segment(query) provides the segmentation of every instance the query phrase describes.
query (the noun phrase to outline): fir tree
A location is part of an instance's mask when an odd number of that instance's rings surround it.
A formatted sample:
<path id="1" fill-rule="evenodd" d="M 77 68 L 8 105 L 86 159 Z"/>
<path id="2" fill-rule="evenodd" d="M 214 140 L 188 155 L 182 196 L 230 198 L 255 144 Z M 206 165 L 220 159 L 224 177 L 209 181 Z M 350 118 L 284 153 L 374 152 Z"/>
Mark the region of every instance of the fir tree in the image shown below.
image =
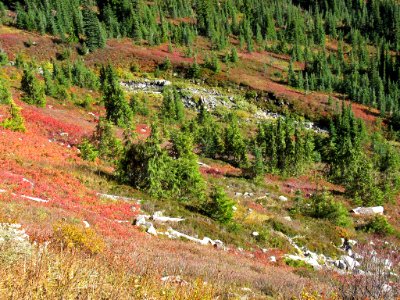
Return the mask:
<path id="1" fill-rule="evenodd" d="M 32 67 L 26 67 L 23 72 L 23 75 L 21 81 L 21 89 L 23 92 L 22 100 L 27 103 L 43 107 L 46 105 L 46 100 L 43 87 L 38 80 L 33 72 Z"/>
<path id="2" fill-rule="evenodd" d="M 109 65 L 106 67 L 102 66 L 100 74 L 100 79 L 103 95 L 103 100 L 106 110 L 106 118 L 114 124 L 121 127 L 129 127 L 132 122 L 133 114 L 121 86 L 120 85 L 117 77 L 111 65 Z"/>
<path id="3" fill-rule="evenodd" d="M 86 37 L 85 43 L 89 50 L 93 51 L 99 48 L 104 48 L 106 42 L 101 28 L 101 25 L 97 17 L 95 12 L 89 7 L 85 6 L 82 12 L 83 16 L 84 30 Z"/>
<path id="4" fill-rule="evenodd" d="M 233 210 L 234 202 L 228 198 L 226 194 L 223 189 L 219 187 L 215 187 L 210 197 L 210 201 L 207 205 L 205 210 L 205 214 L 211 218 L 223 224 L 230 222 L 232 220 L 234 211 Z"/>

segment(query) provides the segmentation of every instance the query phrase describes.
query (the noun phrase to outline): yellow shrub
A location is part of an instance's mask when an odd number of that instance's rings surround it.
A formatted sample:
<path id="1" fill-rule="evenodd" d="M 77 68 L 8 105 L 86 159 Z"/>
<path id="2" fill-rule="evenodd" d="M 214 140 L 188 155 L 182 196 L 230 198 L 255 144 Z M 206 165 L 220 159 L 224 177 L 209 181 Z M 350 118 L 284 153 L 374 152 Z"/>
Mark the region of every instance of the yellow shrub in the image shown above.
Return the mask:
<path id="1" fill-rule="evenodd" d="M 71 249 L 78 249 L 82 250 L 91 254 L 96 254 L 101 252 L 104 250 L 105 244 L 101 237 L 97 235 L 93 229 L 89 228 L 83 228 L 79 225 L 63 223 L 58 223 L 53 226 L 54 233 L 54 237 L 57 242 L 61 243 L 63 247 Z"/>

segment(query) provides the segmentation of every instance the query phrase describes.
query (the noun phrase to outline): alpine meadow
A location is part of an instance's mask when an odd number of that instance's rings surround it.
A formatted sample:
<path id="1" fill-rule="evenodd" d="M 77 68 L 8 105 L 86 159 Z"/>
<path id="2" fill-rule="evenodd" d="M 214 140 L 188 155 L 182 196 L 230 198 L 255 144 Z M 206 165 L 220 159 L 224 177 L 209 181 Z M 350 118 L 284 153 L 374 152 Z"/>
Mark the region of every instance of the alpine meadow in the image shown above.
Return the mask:
<path id="1" fill-rule="evenodd" d="M 400 297 L 400 2 L 395 0 L 0 0 L 0 299 L 187 299 L 396 300 Z"/>

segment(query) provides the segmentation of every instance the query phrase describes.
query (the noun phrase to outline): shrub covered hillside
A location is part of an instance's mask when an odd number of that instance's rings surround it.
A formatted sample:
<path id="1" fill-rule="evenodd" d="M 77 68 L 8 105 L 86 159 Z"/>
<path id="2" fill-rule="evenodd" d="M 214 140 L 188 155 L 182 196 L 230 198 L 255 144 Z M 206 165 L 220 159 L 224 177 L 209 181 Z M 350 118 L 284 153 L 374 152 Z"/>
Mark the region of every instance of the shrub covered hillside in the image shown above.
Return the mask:
<path id="1" fill-rule="evenodd" d="M 398 299 L 400 295 L 399 263 L 400 229 L 400 4 L 393 0 L 356 1 L 352 0 L 309 1 L 283 0 L 175 0 L 159 1 L 107 0 L 103 1 L 57 0 L 3 0 L 0 4 L 0 265 L 0 299 L 106 298 L 116 299 Z"/>

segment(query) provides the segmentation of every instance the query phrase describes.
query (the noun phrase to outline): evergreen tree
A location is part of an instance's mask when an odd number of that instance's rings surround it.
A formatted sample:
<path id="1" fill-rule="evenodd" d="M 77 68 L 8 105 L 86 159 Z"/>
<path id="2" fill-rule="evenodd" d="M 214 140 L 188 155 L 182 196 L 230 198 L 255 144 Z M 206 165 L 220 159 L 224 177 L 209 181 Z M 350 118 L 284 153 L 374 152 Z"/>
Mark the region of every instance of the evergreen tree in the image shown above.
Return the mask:
<path id="1" fill-rule="evenodd" d="M 115 137 L 114 129 L 112 123 L 103 118 L 100 118 L 95 131 L 92 138 L 93 144 L 98 152 L 99 157 L 105 159 L 114 160 L 118 160 L 122 152 L 122 145 L 120 141 Z"/>
<path id="2" fill-rule="evenodd" d="M 106 110 L 106 118 L 114 124 L 121 127 L 129 127 L 132 122 L 133 114 L 128 102 L 125 98 L 125 96 L 121 86 L 120 85 L 117 77 L 111 65 L 105 67 L 103 66 L 100 71 L 100 78 L 101 86 L 103 94 L 103 100 Z"/>
<path id="3" fill-rule="evenodd" d="M 223 132 L 221 128 L 213 119 L 211 115 L 204 106 L 201 106 L 199 112 L 195 121 L 196 123 L 196 130 L 192 124 L 190 131 L 195 133 L 195 141 L 199 146 L 204 156 L 214 158 L 224 153 L 224 149 Z"/>
<path id="4" fill-rule="evenodd" d="M 228 198 L 226 194 L 223 189 L 219 187 L 215 187 L 210 197 L 210 201 L 207 205 L 205 210 L 205 214 L 211 218 L 223 224 L 230 222 L 232 220 L 234 211 L 233 210 L 234 202 Z"/>
<path id="5" fill-rule="evenodd" d="M 265 173 L 265 167 L 263 158 L 262 154 L 262 150 L 260 146 L 255 145 L 253 150 L 254 160 L 254 161 L 252 165 L 252 177 L 254 178 L 258 178 L 264 175 Z"/>
<path id="6" fill-rule="evenodd" d="M 168 120 L 177 121 L 181 122 L 183 120 L 184 116 L 184 108 L 179 91 L 174 87 L 168 87 L 164 89 L 163 94 L 163 100 L 161 109 L 161 113 L 162 117 Z"/>
<path id="7" fill-rule="evenodd" d="M 43 87 L 38 80 L 33 72 L 32 67 L 25 67 L 23 73 L 21 81 L 21 89 L 23 92 L 22 100 L 27 103 L 43 107 L 46 105 L 46 100 Z"/>
<path id="8" fill-rule="evenodd" d="M 239 59 L 237 51 L 235 47 L 232 47 L 230 55 L 230 60 L 233 64 L 234 63 L 238 62 Z"/>
<path id="9" fill-rule="evenodd" d="M 82 11 L 83 17 L 84 30 L 86 37 L 85 43 L 89 50 L 93 51 L 99 48 L 104 48 L 106 42 L 101 28 L 101 25 L 97 17 L 95 12 L 89 7 L 85 6 Z"/>
<path id="10" fill-rule="evenodd" d="M 288 71 L 288 85 L 295 87 L 296 87 L 298 82 L 297 80 L 296 73 L 295 74 L 293 66 L 293 62 L 294 61 L 290 60 Z"/>
<path id="11" fill-rule="evenodd" d="M 236 165 L 242 165 L 247 163 L 247 147 L 241 132 L 239 126 L 237 118 L 233 113 L 229 117 L 229 123 L 224 133 L 224 143 L 225 147 L 224 150 L 224 154 L 228 160 L 232 160 Z"/>

